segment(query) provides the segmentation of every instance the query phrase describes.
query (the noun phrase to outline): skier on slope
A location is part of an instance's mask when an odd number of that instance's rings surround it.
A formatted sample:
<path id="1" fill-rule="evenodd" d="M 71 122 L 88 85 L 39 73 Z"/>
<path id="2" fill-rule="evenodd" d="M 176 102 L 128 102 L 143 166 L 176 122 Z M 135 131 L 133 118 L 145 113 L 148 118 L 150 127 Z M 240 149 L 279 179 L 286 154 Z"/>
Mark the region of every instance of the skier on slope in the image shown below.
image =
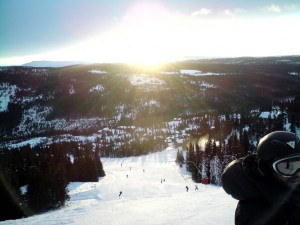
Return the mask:
<path id="1" fill-rule="evenodd" d="M 258 144 L 257 149 L 257 154 L 248 156 L 244 158 L 236 160 L 229 164 L 222 174 L 222 181 L 224 190 L 234 198 L 239 200 L 235 213 L 235 225 L 293 225 L 300 224 L 300 142 L 298 138 L 294 133 L 282 131 L 277 131 L 269 134 L 262 138 Z"/>
<path id="2" fill-rule="evenodd" d="M 189 187 L 187 185 L 186 187 L 186 192 L 190 191 L 189 190 Z"/>

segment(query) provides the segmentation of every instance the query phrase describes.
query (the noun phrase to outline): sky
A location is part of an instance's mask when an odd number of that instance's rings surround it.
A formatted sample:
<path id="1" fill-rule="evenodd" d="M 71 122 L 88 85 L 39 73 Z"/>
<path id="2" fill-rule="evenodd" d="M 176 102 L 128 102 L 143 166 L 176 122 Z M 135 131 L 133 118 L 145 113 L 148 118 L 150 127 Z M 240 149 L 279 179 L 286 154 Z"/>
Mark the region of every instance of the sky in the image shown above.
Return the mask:
<path id="1" fill-rule="evenodd" d="M 50 0 L 0 0 L 0 65 L 16 65 L 32 61 L 46 60 L 63 61 L 120 62 L 135 62 L 148 64 L 171 60 L 182 59 L 182 57 L 226 57 L 251 56 L 300 55 L 300 50 L 300 4 L 298 0 L 281 1 L 277 0 L 256 0 L 250 1 L 234 0 L 220 1 L 212 0 L 208 1 L 200 0 L 153 0 Z"/>

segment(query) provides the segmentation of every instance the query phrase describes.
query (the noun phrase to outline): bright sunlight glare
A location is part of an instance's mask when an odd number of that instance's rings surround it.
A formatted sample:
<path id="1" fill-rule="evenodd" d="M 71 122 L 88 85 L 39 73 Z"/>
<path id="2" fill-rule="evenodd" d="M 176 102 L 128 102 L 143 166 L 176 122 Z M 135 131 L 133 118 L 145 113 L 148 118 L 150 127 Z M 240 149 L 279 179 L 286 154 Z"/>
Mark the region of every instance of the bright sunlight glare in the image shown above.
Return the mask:
<path id="1" fill-rule="evenodd" d="M 122 62 L 138 64 L 149 66 L 153 66 L 163 62 L 181 60 L 185 56 L 189 56 L 195 47 L 201 43 L 198 39 L 200 35 L 198 30 L 202 31 L 201 35 L 208 32 L 203 29 L 209 28 L 198 24 L 193 18 L 187 18 L 181 15 L 176 15 L 168 13 L 160 4 L 154 3 L 141 4 L 134 5 L 123 19 L 119 26 L 105 33 L 84 42 L 78 44 L 61 52 L 61 56 L 65 55 L 64 59 L 70 56 L 79 56 L 83 58 L 87 61 L 100 62 Z M 193 51 L 194 56 L 202 52 Z M 201 51 L 204 53 L 204 44 Z"/>
<path id="2" fill-rule="evenodd" d="M 149 66 L 153 66 L 163 62 L 182 60 L 186 57 L 227 57 L 250 56 L 260 56 L 294 54 L 298 54 L 300 49 L 295 44 L 300 38 L 300 30 L 297 31 L 293 28 L 298 27 L 299 20 L 298 17 L 289 16 L 267 19 L 239 18 L 238 20 L 233 17 L 198 17 L 180 14 L 181 13 L 171 14 L 159 3 L 149 2 L 147 3 L 137 3 L 132 5 L 128 10 L 126 15 L 118 20 L 118 25 L 105 32 L 91 38 L 87 40 L 71 44 L 65 48 L 29 57 L 20 57 L 12 59 L 6 59 L 8 65 L 10 61 L 26 62 L 37 60 L 84 61 L 98 63 L 131 63 Z M 289 35 L 289 30 L 294 30 L 293 35 Z"/>

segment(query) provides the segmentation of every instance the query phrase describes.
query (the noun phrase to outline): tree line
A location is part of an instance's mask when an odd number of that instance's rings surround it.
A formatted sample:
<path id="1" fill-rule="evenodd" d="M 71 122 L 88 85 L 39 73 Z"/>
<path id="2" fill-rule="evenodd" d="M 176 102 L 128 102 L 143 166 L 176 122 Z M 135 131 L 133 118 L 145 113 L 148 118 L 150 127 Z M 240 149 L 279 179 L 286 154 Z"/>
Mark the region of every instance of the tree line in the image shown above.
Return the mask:
<path id="1" fill-rule="evenodd" d="M 92 143 L 64 142 L 59 142 L 48 145 L 38 145 L 34 147 L 27 145 L 18 149 L 10 150 L 4 149 L 0 150 L 0 197 L 1 201 L 0 208 L 0 220 L 14 219 L 29 216 L 63 206 L 69 198 L 67 186 L 69 182 L 81 181 L 82 182 L 97 182 L 99 177 L 105 176 L 99 150 L 93 148 Z"/>
<path id="2" fill-rule="evenodd" d="M 199 130 L 194 131 L 194 134 L 203 134 L 203 131 L 207 133 L 205 137 L 205 144 L 200 146 L 201 139 L 195 137 L 198 135 L 194 135 L 194 140 L 190 140 L 186 147 L 185 153 L 178 150 L 176 160 L 177 163 L 186 163 L 186 169 L 191 172 L 192 178 L 195 182 L 201 182 L 206 178 L 210 184 L 221 185 L 221 175 L 224 169 L 230 162 L 234 160 L 256 152 L 256 146 L 262 136 L 273 131 L 284 130 L 288 130 L 292 132 L 296 132 L 296 128 L 300 126 L 300 113 L 295 100 L 291 101 L 286 101 L 278 102 L 277 108 L 276 115 L 263 118 L 256 116 L 247 115 L 242 113 L 239 117 L 235 117 L 225 116 L 224 120 L 213 118 L 199 121 L 200 125 Z M 213 122 L 210 120 L 214 120 L 214 128 L 210 130 L 207 124 Z"/>
<path id="3" fill-rule="evenodd" d="M 185 156 L 183 152 L 178 150 L 176 160 L 177 163 L 186 163 L 186 167 L 187 171 L 191 172 L 192 178 L 195 182 L 204 182 L 205 178 L 209 183 L 221 186 L 221 175 L 224 169 L 232 160 L 251 154 L 253 150 L 250 146 L 248 135 L 246 131 L 241 134 L 234 131 L 230 137 L 227 142 L 222 143 L 218 141 L 214 140 L 209 136 L 206 142 L 204 147 L 200 147 L 199 143 L 192 143 L 191 141 L 186 149 Z"/>

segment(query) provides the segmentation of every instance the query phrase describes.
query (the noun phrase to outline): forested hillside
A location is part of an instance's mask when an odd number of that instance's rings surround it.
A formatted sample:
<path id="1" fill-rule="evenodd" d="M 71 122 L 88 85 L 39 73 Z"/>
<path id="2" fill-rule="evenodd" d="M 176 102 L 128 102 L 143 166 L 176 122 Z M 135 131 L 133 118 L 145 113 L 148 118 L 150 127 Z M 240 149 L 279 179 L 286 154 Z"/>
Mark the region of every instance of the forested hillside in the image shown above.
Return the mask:
<path id="1" fill-rule="evenodd" d="M 0 67 L 0 165 L 5 177 L 9 177 L 8 185 L 15 187 L 15 196 L 19 196 L 24 207 L 33 210 L 26 215 L 62 206 L 68 198 L 66 188 L 67 183 L 71 181 L 94 181 L 105 174 L 99 157 L 113 157 L 136 156 L 164 149 L 170 144 L 178 150 L 177 163 L 187 163 L 187 169 L 192 173 L 194 181 L 201 182 L 205 177 L 211 184 L 221 185 L 220 175 L 227 164 L 234 159 L 255 152 L 255 147 L 260 138 L 268 132 L 276 130 L 287 130 L 299 133 L 297 129 L 300 125 L 300 57 L 244 58 L 197 60 L 167 63 L 153 68 L 148 68 L 124 64 L 102 64 L 80 65 L 56 68 L 12 67 Z M 48 174 L 47 186 L 51 187 L 47 193 L 39 193 L 45 197 L 45 205 L 39 205 L 35 191 L 44 189 L 34 184 L 45 184 L 43 174 Z M 20 187 L 28 185 L 26 194 L 20 193 Z M 54 184 L 59 173 L 61 182 Z M 14 208 L 10 198 L 5 200 Z"/>
<path id="2" fill-rule="evenodd" d="M 237 115 L 244 117 L 237 122 L 250 123 L 249 119 L 257 120 L 263 111 L 272 111 L 276 106 L 282 113 L 287 110 L 295 112 L 300 108 L 299 97 L 300 68 L 299 57 L 245 58 L 185 61 L 166 64 L 156 68 L 146 68 L 122 64 L 101 64 L 74 66 L 58 68 L 6 67 L 0 68 L 0 87 L 1 99 L 0 118 L 1 146 L 11 148 L 13 143 L 36 137 L 56 137 L 64 135 L 79 136 L 90 136 L 94 134 L 99 145 L 103 147 L 113 144 L 114 153 L 118 154 L 123 143 L 139 145 L 142 141 L 155 142 L 154 146 L 149 146 L 153 150 L 164 144 L 166 139 L 176 134 L 187 140 L 194 134 L 203 135 L 210 131 L 213 124 L 222 118 L 227 121 Z M 173 128 L 178 132 L 172 133 L 171 127 L 176 124 L 180 126 Z M 226 132 L 221 138 L 227 137 Z M 169 123 L 174 120 L 178 122 Z M 247 118 L 246 122 L 242 121 Z"/>

